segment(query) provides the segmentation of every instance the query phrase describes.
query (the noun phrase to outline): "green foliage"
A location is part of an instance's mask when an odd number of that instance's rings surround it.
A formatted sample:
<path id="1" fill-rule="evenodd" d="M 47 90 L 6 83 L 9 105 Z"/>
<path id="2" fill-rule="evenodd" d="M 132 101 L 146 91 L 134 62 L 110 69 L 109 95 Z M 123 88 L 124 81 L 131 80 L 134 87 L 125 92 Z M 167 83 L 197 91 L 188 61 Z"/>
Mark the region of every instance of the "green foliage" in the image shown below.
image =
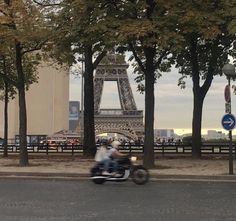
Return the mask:
<path id="1" fill-rule="evenodd" d="M 38 81 L 38 65 L 40 64 L 41 58 L 37 53 L 36 55 L 32 54 L 30 55 L 26 54 L 23 59 L 23 69 L 25 74 L 25 78 L 26 90 L 28 90 L 31 84 L 39 82 Z"/>
<path id="2" fill-rule="evenodd" d="M 203 0 L 201 1 L 187 2 L 179 0 L 180 1 L 173 1 L 170 5 L 170 16 L 173 16 L 178 24 L 178 32 L 184 41 L 179 45 L 177 53 L 177 66 L 181 74 L 192 76 L 192 60 L 193 58 L 191 54 L 190 48 L 193 43 L 196 44 L 196 48 L 198 67 L 199 76 L 204 81 L 210 70 L 215 75 L 221 75 L 223 66 L 226 62 L 228 58 L 228 55 L 234 53 L 235 49 L 232 47 L 235 40 L 234 32 L 229 31 L 235 21 L 234 16 L 236 5 L 236 3 L 229 1 L 213 1 L 209 0 L 207 1 Z"/>
<path id="3" fill-rule="evenodd" d="M 14 58 L 12 53 L 8 55 L 3 56 L 0 60 L 0 90 L 4 91 L 6 82 L 8 85 L 9 94 L 9 98 L 15 99 L 14 98 L 16 93 L 17 81 L 17 73 L 15 65 L 15 56 Z M 23 59 L 23 70 L 25 74 L 25 89 L 28 90 L 31 84 L 36 83 L 37 83 L 38 79 L 38 75 L 37 67 L 40 61 L 40 57 L 36 54 L 37 55 L 28 55 L 26 54 Z M 2 98 L 4 97 L 3 95 Z"/>
<path id="4" fill-rule="evenodd" d="M 147 53 L 153 52 L 153 60 L 152 60 L 155 77 L 157 80 L 161 76 L 161 72 L 165 72 L 170 71 L 170 68 L 174 60 L 169 51 L 181 40 L 179 33 L 175 32 L 176 27 L 176 23 L 173 22 L 173 19 L 168 16 L 168 3 L 165 1 L 116 1 L 116 12 L 112 11 L 116 26 L 115 32 L 117 36 L 117 41 L 121 46 L 121 51 L 128 50 L 134 52 L 130 57 L 129 61 L 137 61 L 133 63 L 134 71 L 137 75 L 136 80 L 138 84 L 138 89 L 143 94 L 144 86 L 143 81 L 145 80 L 144 73 L 153 72 L 147 69 Z"/>
<path id="5" fill-rule="evenodd" d="M 1 78 L 7 80 L 10 85 L 12 85 L 12 88 L 17 87 L 18 81 L 19 81 L 18 76 L 16 65 L 15 45 L 18 41 L 21 47 L 22 65 L 24 75 L 25 85 L 25 89 L 28 89 L 30 84 L 37 82 L 37 67 L 41 59 L 41 55 L 38 53 L 29 53 L 36 50 L 40 50 L 49 37 L 51 33 L 48 24 L 45 19 L 40 8 L 35 5 L 31 0 L 22 1 L 16 0 L 12 0 L 10 1 L 5 1 L 0 4 L 0 11 L 2 16 L 0 16 L 0 34 L 1 38 L 0 53 L 5 59 L 5 63 L 6 67 L 5 73 L 3 72 L 3 68 L 1 65 L 0 76 Z"/>
<path id="6" fill-rule="evenodd" d="M 31 48 L 38 48 L 41 44 L 48 36 L 48 30 L 49 28 L 46 22 L 39 9 L 32 2 L 32 0 L 9 0 L 9 4 L 5 3 L 0 3 L 0 11 L 2 12 L 2 16 L 0 16 L 1 41 L 5 43 L 0 46 L 14 45 L 15 41 L 21 42 L 22 48 L 23 53 L 33 49 Z"/>
<path id="7" fill-rule="evenodd" d="M 16 89 L 12 83 L 16 83 L 16 78 L 15 67 L 12 61 L 11 57 L 3 56 L 2 55 L 0 62 L 0 100 L 4 100 L 5 98 L 5 89 L 7 84 L 8 90 L 8 98 L 14 99 L 16 93 Z"/>
<path id="8" fill-rule="evenodd" d="M 80 0 L 63 0 L 60 5 L 56 13 L 52 16 L 52 20 L 54 23 L 54 34 L 52 44 L 47 47 L 46 49 L 50 54 L 51 57 L 56 59 L 60 64 L 67 62 L 71 66 L 75 61 L 76 63 L 76 58 L 75 54 L 84 54 L 86 47 L 92 46 L 93 56 L 98 57 L 100 53 L 105 50 L 111 50 L 114 44 L 114 37 L 110 30 L 113 25 L 106 15 L 104 5 L 101 3 L 104 1 Z"/>

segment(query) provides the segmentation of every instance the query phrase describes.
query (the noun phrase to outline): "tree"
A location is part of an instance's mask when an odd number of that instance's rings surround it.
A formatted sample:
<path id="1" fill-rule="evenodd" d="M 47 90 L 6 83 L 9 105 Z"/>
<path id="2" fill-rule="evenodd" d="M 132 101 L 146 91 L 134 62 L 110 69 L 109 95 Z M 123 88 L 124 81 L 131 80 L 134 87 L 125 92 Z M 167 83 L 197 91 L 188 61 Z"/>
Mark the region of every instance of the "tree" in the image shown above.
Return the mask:
<path id="1" fill-rule="evenodd" d="M 202 110 L 205 97 L 212 83 L 214 76 L 222 74 L 222 68 L 225 63 L 227 63 L 228 55 L 232 55 L 235 54 L 235 48 L 233 47 L 235 43 L 235 32 L 230 32 L 234 20 L 235 23 L 235 18 L 236 2 L 232 1 L 202 1 L 189 2 L 178 0 L 169 4 L 169 16 L 175 18 L 176 23 L 178 28 L 176 29 L 179 35 L 182 36 L 183 40 L 178 46 L 179 50 L 176 54 L 176 58 L 177 66 L 182 76 L 179 83 L 182 84 L 185 77 L 189 75 L 192 79 L 193 85 L 193 107 L 192 130 L 192 147 L 193 149 L 192 156 L 198 158 L 201 156 L 201 139 L 202 117 Z"/>
<path id="2" fill-rule="evenodd" d="M 57 38 L 53 41 L 55 42 L 53 54 L 52 56 L 62 63 L 66 62 L 71 65 L 74 62 L 76 62 L 76 56 L 82 55 L 85 63 L 84 82 L 84 124 L 84 135 L 83 146 L 84 156 L 93 157 L 96 152 L 95 137 L 94 114 L 94 110 L 93 73 L 97 66 L 105 55 L 106 55 L 107 51 L 113 47 L 113 38 L 111 34 L 110 29 L 113 25 L 111 21 L 106 18 L 106 12 L 105 14 L 106 6 L 102 5 L 102 1 L 86 0 L 65 0 L 60 3 L 61 10 L 56 15 L 56 28 L 55 33 L 57 33 Z"/>
<path id="3" fill-rule="evenodd" d="M 17 76 L 15 86 L 17 88 L 19 100 L 19 126 L 20 148 L 20 157 L 19 162 L 20 166 L 27 166 L 29 162 L 28 161 L 27 142 L 26 138 L 27 132 L 27 124 L 26 103 L 25 96 L 26 82 L 27 76 L 24 69 L 23 62 L 25 56 L 28 53 L 41 49 L 42 46 L 47 38 L 47 27 L 45 24 L 45 19 L 41 17 L 40 11 L 33 3 L 31 0 L 5 0 L 0 6 L 0 14 L 1 12 L 0 21 L 1 36 L 3 43 L 1 46 L 1 51 L 3 52 L 6 50 L 11 50 L 14 55 L 14 59 L 13 59 Z"/>
<path id="4" fill-rule="evenodd" d="M 119 1 L 116 5 L 118 11 L 117 14 L 117 24 L 118 39 L 122 46 L 126 44 L 126 49 L 132 51 L 135 60 L 137 65 L 135 70 L 142 73 L 136 79 L 140 83 L 138 88 L 145 91 L 145 128 L 144 151 L 144 165 L 148 168 L 154 168 L 154 107 L 155 103 L 154 92 L 154 85 L 156 80 L 160 75 L 160 71 L 168 71 L 172 61 L 171 62 L 170 50 L 176 40 L 178 42 L 178 37 L 174 31 L 170 32 L 165 31 L 174 27 L 173 25 L 168 19 L 165 1 L 145 0 L 147 1 Z M 143 79 L 145 82 L 144 86 L 142 83 Z"/>

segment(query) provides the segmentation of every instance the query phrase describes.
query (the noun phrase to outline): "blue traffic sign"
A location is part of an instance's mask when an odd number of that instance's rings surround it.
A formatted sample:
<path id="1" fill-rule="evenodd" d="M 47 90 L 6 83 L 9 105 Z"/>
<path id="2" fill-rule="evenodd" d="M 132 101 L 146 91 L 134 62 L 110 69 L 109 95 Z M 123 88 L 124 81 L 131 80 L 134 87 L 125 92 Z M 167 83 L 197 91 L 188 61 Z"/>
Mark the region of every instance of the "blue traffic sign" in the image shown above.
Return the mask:
<path id="1" fill-rule="evenodd" d="M 234 115 L 230 114 L 225 114 L 223 117 L 221 122 L 224 129 L 226 130 L 230 130 L 234 129 L 236 122 Z"/>

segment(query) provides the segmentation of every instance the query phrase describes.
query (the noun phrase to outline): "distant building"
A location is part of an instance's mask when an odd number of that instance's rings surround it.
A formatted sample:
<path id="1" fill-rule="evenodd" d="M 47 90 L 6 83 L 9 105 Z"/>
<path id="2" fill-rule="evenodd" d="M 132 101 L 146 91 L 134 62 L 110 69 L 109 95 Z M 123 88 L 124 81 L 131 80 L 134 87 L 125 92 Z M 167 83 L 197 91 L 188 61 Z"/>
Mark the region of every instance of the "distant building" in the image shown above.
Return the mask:
<path id="1" fill-rule="evenodd" d="M 172 129 L 154 129 L 154 140 L 157 141 L 167 141 L 171 139 L 174 139 L 175 137 L 174 130 Z"/>
<path id="2" fill-rule="evenodd" d="M 69 125 L 68 121 L 69 103 L 69 70 L 61 68 L 62 69 L 55 68 L 49 64 L 41 64 L 38 69 L 39 74 L 38 75 L 39 78 L 37 83 L 32 84 L 26 94 L 27 116 L 27 126 L 28 140 L 36 143 L 38 139 L 42 140 L 45 136 L 50 135 L 62 130 L 68 130 Z M 16 98 L 9 102 L 9 139 L 17 139 L 19 132 L 19 114 L 18 95 Z M 0 137 L 3 137 L 4 131 L 4 111 L 4 102 L 0 101 Z"/>
<path id="3" fill-rule="evenodd" d="M 225 139 L 227 138 L 226 134 L 221 131 L 212 130 L 208 130 L 207 133 L 207 135 L 203 137 L 207 140 L 221 139 Z"/>

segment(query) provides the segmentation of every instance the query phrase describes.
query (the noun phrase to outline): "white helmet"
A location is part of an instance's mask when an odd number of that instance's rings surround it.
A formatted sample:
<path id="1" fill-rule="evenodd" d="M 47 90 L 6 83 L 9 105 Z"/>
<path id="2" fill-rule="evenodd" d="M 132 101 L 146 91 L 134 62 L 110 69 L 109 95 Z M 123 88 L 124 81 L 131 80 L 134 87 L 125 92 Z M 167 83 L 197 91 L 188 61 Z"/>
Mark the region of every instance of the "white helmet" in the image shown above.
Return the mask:
<path id="1" fill-rule="evenodd" d="M 112 142 L 111 145 L 113 148 L 116 148 L 120 145 L 122 144 L 118 141 L 116 140 Z"/>

